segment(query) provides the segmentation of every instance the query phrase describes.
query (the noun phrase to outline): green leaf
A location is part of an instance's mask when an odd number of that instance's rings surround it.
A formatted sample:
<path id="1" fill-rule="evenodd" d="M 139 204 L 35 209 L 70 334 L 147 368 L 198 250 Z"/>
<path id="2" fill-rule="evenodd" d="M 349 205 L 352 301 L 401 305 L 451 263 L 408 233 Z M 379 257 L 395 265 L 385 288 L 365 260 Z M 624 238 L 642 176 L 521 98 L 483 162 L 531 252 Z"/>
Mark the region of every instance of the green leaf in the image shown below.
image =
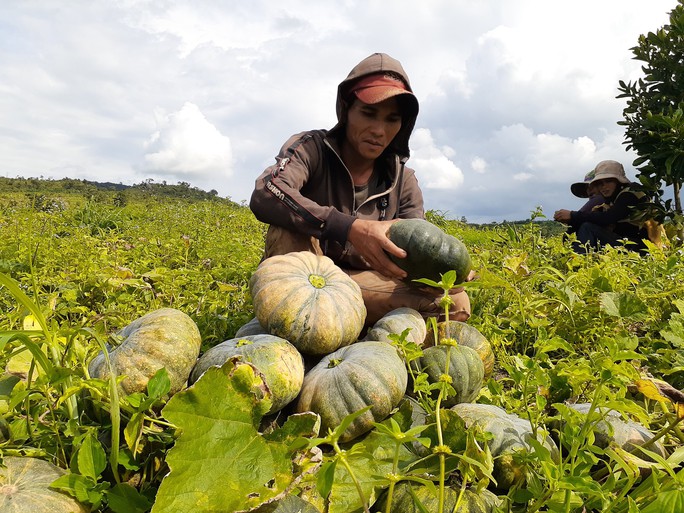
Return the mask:
<path id="1" fill-rule="evenodd" d="M 100 475 L 107 465 L 107 458 L 104 450 L 101 444 L 95 435 L 95 431 L 89 431 L 85 436 L 81 445 L 78 450 L 77 459 L 78 472 L 82 475 L 90 478 L 94 481 L 97 481 Z"/>
<path id="2" fill-rule="evenodd" d="M 133 455 L 137 452 L 137 446 L 139 438 L 142 434 L 144 415 L 141 411 L 133 415 L 124 429 L 124 438 L 128 447 Z"/>
<path id="3" fill-rule="evenodd" d="M 50 484 L 50 488 L 62 491 L 70 495 L 80 502 L 95 505 L 99 505 L 103 497 L 102 486 L 98 486 L 96 482 L 86 476 L 69 473 L 58 478 Z"/>
<path id="4" fill-rule="evenodd" d="M 641 509 L 641 513 L 681 513 L 684 509 L 684 488 L 679 488 L 660 492 L 653 501 Z"/>
<path id="5" fill-rule="evenodd" d="M 600 302 L 602 311 L 611 316 L 625 318 L 630 318 L 634 320 L 642 320 L 646 318 L 648 313 L 647 306 L 634 294 L 627 292 L 605 292 L 600 295 Z"/>
<path id="6" fill-rule="evenodd" d="M 319 493 L 323 498 L 327 498 L 331 492 L 334 481 L 335 469 L 337 464 L 337 460 L 332 460 L 324 463 L 317 474 L 316 485 Z"/>
<path id="7" fill-rule="evenodd" d="M 152 504 L 148 498 L 141 494 L 133 487 L 126 483 L 120 483 L 105 492 L 109 507 L 114 513 L 142 513 L 149 510 Z"/>
<path id="8" fill-rule="evenodd" d="M 171 382 L 166 369 L 161 367 L 148 382 L 147 387 L 148 397 L 156 399 L 160 399 L 169 393 L 171 386 Z"/>
<path id="9" fill-rule="evenodd" d="M 310 415 L 293 419 L 285 435 L 279 435 L 277 428 L 267 439 L 257 431 L 260 421 L 271 406 L 270 394 L 261 374 L 250 364 L 230 359 L 221 368 L 212 367 L 191 387 L 174 395 L 162 411 L 163 416 L 181 431 L 174 447 L 168 452 L 166 460 L 171 470 L 161 483 L 152 511 L 168 513 L 178 512 L 245 511 L 284 495 L 300 476 L 293 474 L 293 469 L 302 467 L 302 462 L 292 463 L 297 454 L 289 448 L 294 437 L 310 435 L 312 424 Z"/>
<path id="10" fill-rule="evenodd" d="M 684 323 L 681 314 L 676 314 L 677 318 L 674 316 L 669 320 L 667 329 L 661 330 L 660 333 L 664 339 L 671 343 L 674 347 L 679 348 L 684 347 Z"/>
<path id="11" fill-rule="evenodd" d="M 360 484 L 363 495 L 370 504 L 374 503 L 381 490 L 389 485 L 388 481 L 383 477 L 392 471 L 395 444 L 393 438 L 374 429 L 362 440 L 353 444 L 353 449 L 346 453 L 346 458 L 353 474 Z M 362 506 L 358 490 L 349 473 L 345 467 L 338 463 L 335 469 L 334 481 L 330 495 L 329 513 L 347 513 L 359 510 Z M 399 464 L 414 461 L 415 456 L 402 445 L 399 449 Z"/>

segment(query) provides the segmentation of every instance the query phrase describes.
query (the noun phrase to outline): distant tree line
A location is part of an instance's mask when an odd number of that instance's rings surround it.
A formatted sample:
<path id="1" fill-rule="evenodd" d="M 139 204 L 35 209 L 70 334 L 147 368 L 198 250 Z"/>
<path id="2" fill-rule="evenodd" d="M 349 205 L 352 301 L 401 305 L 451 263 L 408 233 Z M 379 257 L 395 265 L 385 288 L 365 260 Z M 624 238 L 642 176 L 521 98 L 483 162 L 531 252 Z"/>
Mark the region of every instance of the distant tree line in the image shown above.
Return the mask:
<path id="1" fill-rule="evenodd" d="M 182 181 L 175 184 L 169 184 L 165 181 L 158 183 L 150 178 L 142 182 L 131 186 L 119 183 L 90 181 L 67 178 L 60 179 L 32 178 L 14 178 L 0 177 L 0 193 L 15 193 L 34 194 L 38 195 L 76 193 L 88 197 L 97 197 L 104 193 L 114 193 L 114 203 L 123 206 L 129 198 L 163 197 L 192 200 L 202 200 L 227 201 L 233 203 L 229 198 L 220 198 L 216 189 L 207 192 Z"/>

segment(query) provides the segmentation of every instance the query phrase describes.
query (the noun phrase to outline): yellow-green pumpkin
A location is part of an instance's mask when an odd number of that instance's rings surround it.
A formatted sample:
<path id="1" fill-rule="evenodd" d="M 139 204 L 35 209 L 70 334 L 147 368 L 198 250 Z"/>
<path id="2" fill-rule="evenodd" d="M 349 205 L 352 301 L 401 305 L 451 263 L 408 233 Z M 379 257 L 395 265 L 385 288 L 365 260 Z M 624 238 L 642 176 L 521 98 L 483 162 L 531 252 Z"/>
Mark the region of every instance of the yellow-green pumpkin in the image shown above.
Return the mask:
<path id="1" fill-rule="evenodd" d="M 327 434 L 329 429 L 335 429 L 347 415 L 358 411 L 367 406 L 373 406 L 370 410 L 355 419 L 344 432 L 340 438 L 342 442 L 353 440 L 372 429 L 374 423 L 384 420 L 405 394 L 409 374 L 404 363 L 393 346 L 382 341 L 363 341 L 341 348 L 325 357 L 305 375 L 302 389 L 295 408 L 297 412 L 313 411 L 321 417 L 321 434 Z"/>
<path id="2" fill-rule="evenodd" d="M 149 313 L 135 320 L 121 330 L 117 337 L 123 341 L 109 352 L 109 357 L 116 375 L 126 375 L 121 384 L 122 391 L 127 394 L 145 391 L 149 380 L 160 369 L 165 368 L 171 382 L 170 394 L 174 394 L 184 387 L 200 353 L 201 337 L 198 327 L 192 319 L 182 311 L 171 308 L 162 308 Z M 109 372 L 104 355 L 101 351 L 89 364 L 89 372 L 92 377 L 107 379 Z"/>
<path id="3" fill-rule="evenodd" d="M 514 457 L 516 452 L 534 450 L 529 442 L 534 436 L 530 422 L 495 405 L 462 403 L 450 408 L 462 418 L 469 429 L 478 426 L 481 430 L 491 433 L 492 437 L 487 442 L 489 448 L 494 459 L 494 470 L 493 475 L 497 482 L 497 488 L 505 490 L 515 485 L 524 485 L 526 477 L 526 470 L 523 464 Z M 538 433 L 537 440 L 547 448 L 555 462 L 559 457 L 559 453 L 556 445 L 550 437 L 543 438 Z"/>
<path id="4" fill-rule="evenodd" d="M 237 356 L 251 363 L 264 375 L 264 379 L 271 393 L 272 406 L 268 413 L 273 413 L 279 411 L 296 398 L 301 389 L 304 377 L 304 362 L 302 356 L 293 345 L 286 340 L 276 336 L 265 334 L 256 334 L 227 340 L 207 350 L 198 360 L 190 376 L 189 383 L 193 384 L 210 367 L 223 365 L 230 357 Z"/>
<path id="5" fill-rule="evenodd" d="M 365 323 L 366 310 L 359 286 L 329 258 L 304 251 L 274 256 L 263 261 L 250 278 L 250 288 L 255 315 L 261 325 L 270 333 L 290 341 L 300 352 L 313 355 L 324 355 L 356 341 Z"/>
<path id="6" fill-rule="evenodd" d="M 0 467 L 0 512 L 7 513 L 86 513 L 87 509 L 70 496 L 50 488 L 51 483 L 66 474 L 67 472 L 49 462 L 35 458 L 6 456 L 2 459 L 4 467 Z"/>
<path id="7" fill-rule="evenodd" d="M 406 307 L 402 307 L 390 311 L 377 321 L 368 331 L 363 340 L 376 340 L 390 342 L 389 334 L 395 334 L 399 335 L 407 328 L 410 330 L 405 340 L 413 342 L 418 345 L 422 345 L 426 335 L 426 325 L 425 321 L 419 312 L 411 308 Z"/>
<path id="8" fill-rule="evenodd" d="M 602 416 L 602 420 L 595 421 L 593 428 L 595 439 L 595 443 L 598 447 L 605 448 L 612 444 L 618 446 L 644 460 L 651 461 L 651 457 L 637 448 L 648 442 L 655 436 L 648 428 L 637 422 L 630 420 L 623 420 L 617 411 L 603 408 L 595 412 L 597 416 Z M 657 441 L 648 447 L 648 450 L 653 452 L 666 459 L 669 454 L 661 442 Z M 591 403 L 574 403 L 567 406 L 587 416 L 591 408 Z"/>

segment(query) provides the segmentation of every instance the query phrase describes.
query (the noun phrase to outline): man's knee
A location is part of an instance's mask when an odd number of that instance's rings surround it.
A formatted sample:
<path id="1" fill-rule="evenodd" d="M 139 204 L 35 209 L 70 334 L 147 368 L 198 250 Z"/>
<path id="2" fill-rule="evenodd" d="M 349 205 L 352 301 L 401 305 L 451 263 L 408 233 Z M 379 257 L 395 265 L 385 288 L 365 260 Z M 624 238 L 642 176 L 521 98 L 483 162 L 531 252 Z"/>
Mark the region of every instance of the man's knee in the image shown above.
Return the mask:
<path id="1" fill-rule="evenodd" d="M 263 259 L 276 255 L 281 255 L 293 252 L 304 251 L 308 251 L 318 255 L 323 255 L 319 241 L 314 237 L 298 233 L 281 227 L 270 225 L 266 235 L 264 253 Z"/>
<path id="2" fill-rule="evenodd" d="M 406 307 L 416 310 L 425 318 L 436 317 L 440 320 L 445 320 L 444 309 L 441 305 L 441 301 L 443 294 L 442 290 L 425 287 L 419 287 L 394 279 L 386 277 L 375 271 L 348 270 L 348 273 L 361 289 L 367 312 L 366 324 L 370 326 L 387 313 L 397 308 Z M 471 309 L 469 297 L 463 288 L 453 290 L 450 296 L 453 303 L 449 310 L 449 316 L 451 320 L 466 321 L 470 316 Z"/>

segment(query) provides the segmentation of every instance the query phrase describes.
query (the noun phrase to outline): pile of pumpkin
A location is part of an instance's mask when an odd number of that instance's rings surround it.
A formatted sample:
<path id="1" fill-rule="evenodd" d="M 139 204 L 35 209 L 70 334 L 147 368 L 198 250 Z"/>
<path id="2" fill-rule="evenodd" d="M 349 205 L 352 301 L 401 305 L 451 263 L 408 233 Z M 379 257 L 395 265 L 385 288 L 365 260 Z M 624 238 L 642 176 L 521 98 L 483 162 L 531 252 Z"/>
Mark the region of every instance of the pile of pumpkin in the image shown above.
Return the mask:
<path id="1" fill-rule="evenodd" d="M 120 384 L 123 393 L 145 392 L 148 381 L 160 368 L 165 368 L 171 383 L 170 396 L 197 381 L 206 370 L 235 357 L 248 362 L 260 371 L 271 394 L 271 413 L 313 412 L 319 415 L 321 435 L 339 426 L 344 418 L 367 407 L 371 407 L 351 423 L 340 437 L 340 442 L 350 442 L 369 432 L 374 424 L 387 418 L 403 399 L 411 402 L 415 424 L 427 422 L 428 415 L 411 396 L 413 390 L 409 378 L 409 369 L 391 335 L 405 334 L 407 340 L 421 347 L 423 355 L 409 364 L 414 375 L 424 373 L 432 384 L 448 373 L 454 391 L 442 403 L 442 407 L 451 407 L 464 421 L 468 428 L 475 426 L 491 434 L 488 443 L 494 462 L 494 474 L 499 491 L 520 483 L 525 471 L 515 463 L 514 454 L 521 449 L 532 450 L 529 442 L 534 436 L 529 422 L 496 406 L 472 403 L 478 398 L 484 382 L 493 372 L 495 360 L 490 343 L 476 328 L 461 322 L 451 321 L 435 324 L 437 333 L 429 329 L 419 313 L 409 308 L 400 308 L 389 312 L 366 331 L 360 340 L 366 321 L 366 310 L 359 286 L 327 257 L 305 252 L 269 257 L 260 264 L 250 281 L 255 318 L 238 330 L 234 338 L 220 343 L 200 355 L 201 337 L 197 326 L 187 314 L 172 308 L 164 308 L 151 312 L 132 322 L 119 333 L 121 344 L 95 357 L 88 366 L 91 377 L 107 379 L 110 369 L 125 377 Z M 644 427 L 609 417 L 611 426 L 604 425 L 606 443 L 615 441 L 622 445 L 641 444 L 652 436 Z M 458 280 L 463 281 L 470 269 L 469 257 L 461 242 L 452 237 L 451 258 L 431 268 L 458 269 Z M 471 511 L 491 511 L 497 500 L 493 494 L 487 499 L 473 494 L 472 501 L 480 504 Z M 409 259 L 401 263 L 413 278 L 422 266 Z M 431 498 L 424 495 L 425 489 L 403 493 L 412 504 L 414 494 L 418 493 L 428 509 Z M 552 439 L 537 440 L 558 458 L 558 451 Z M 419 240 L 417 245 L 434 255 L 428 241 Z M 8 464 L 24 465 L 24 458 L 9 459 Z M 456 341 L 455 345 L 440 344 L 446 337 Z M 0 506 L 8 498 L 0 492 Z M 429 450 L 414 446 L 415 451 Z"/>

